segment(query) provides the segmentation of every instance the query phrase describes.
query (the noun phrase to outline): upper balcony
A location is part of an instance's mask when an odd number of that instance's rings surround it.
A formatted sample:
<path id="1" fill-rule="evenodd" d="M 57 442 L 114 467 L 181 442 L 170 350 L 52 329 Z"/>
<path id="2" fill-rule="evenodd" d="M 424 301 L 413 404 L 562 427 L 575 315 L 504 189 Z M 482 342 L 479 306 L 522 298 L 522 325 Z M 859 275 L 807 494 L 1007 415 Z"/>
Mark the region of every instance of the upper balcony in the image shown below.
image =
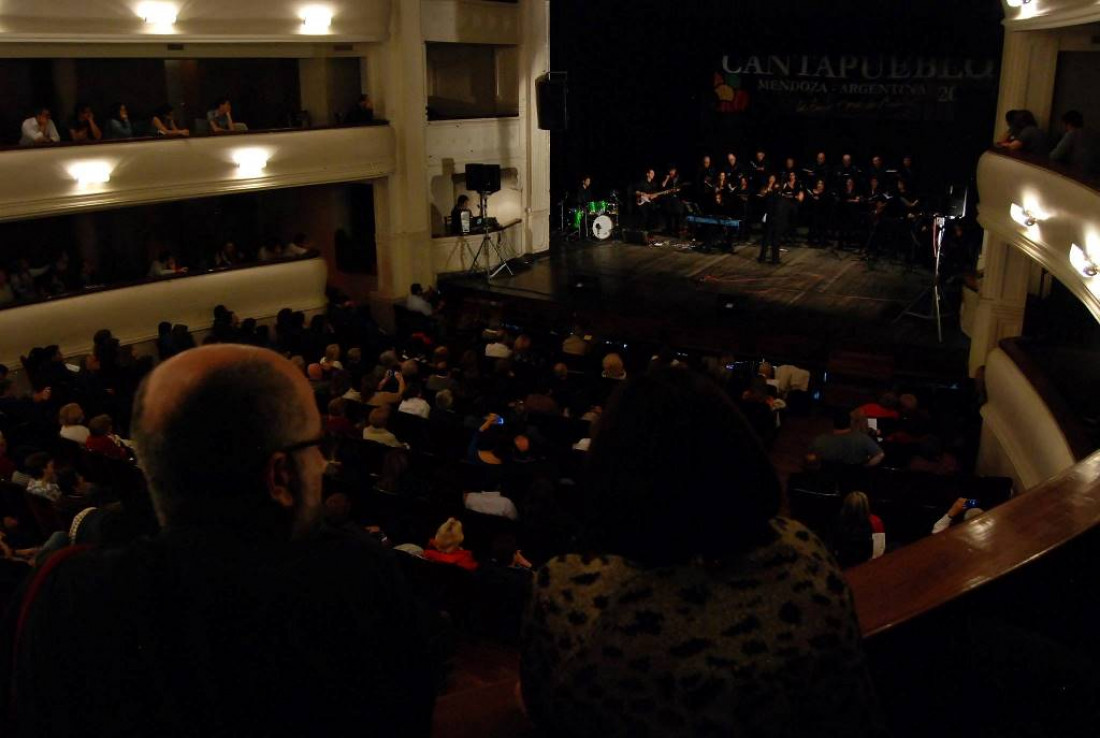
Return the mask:
<path id="1" fill-rule="evenodd" d="M 122 140 L 95 144 L 74 144 L 0 151 L 0 221 L 246 191 L 362 180 L 385 176 L 395 171 L 395 137 L 390 125 L 382 125 L 257 132 L 190 138 Z"/>
<path id="2" fill-rule="evenodd" d="M 1072 171 L 1044 160 L 992 151 L 984 154 L 979 163 L 977 177 L 980 195 L 979 222 L 987 230 L 1024 251 L 1070 290 L 1087 308 L 1100 322 L 1100 277 L 1096 274 L 1100 259 L 1100 190 L 1097 183 L 1076 175 Z"/>
<path id="3" fill-rule="evenodd" d="M 30 0 L 7 0 L 0 9 L 0 37 L 6 42 L 131 42 L 168 41 L 176 43 L 193 42 L 279 42 L 328 40 L 342 42 L 385 41 L 389 36 L 391 0 L 328 0 L 318 3 L 305 3 L 294 0 L 236 0 L 229 2 L 214 0 L 130 0 L 123 2 L 108 0 L 52 0 L 45 2 Z M 314 10 L 305 14 L 306 6 Z"/>
<path id="4" fill-rule="evenodd" d="M 422 0 L 422 32 L 425 42 L 496 44 L 519 44 L 521 40 L 520 17 L 519 6 L 514 2 L 507 2 L 483 0 Z"/>
<path id="5" fill-rule="evenodd" d="M 1100 21 L 1100 5 L 1094 0 L 1002 0 L 1005 11 L 1005 26 L 1010 30 L 1036 30 L 1069 27 Z"/>

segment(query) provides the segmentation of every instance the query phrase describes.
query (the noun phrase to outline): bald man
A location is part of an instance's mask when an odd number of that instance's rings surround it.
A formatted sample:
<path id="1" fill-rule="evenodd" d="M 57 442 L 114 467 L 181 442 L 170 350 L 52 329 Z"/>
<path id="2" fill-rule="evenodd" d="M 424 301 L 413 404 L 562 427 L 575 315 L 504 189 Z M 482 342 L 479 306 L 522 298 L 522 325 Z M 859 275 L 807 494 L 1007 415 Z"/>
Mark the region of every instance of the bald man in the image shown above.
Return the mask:
<path id="1" fill-rule="evenodd" d="M 271 351 L 238 345 L 214 345 L 182 353 L 158 366 L 139 390 L 134 409 L 134 439 L 162 529 L 157 536 L 114 551 L 64 549 L 42 567 L 27 589 L 19 620 L 6 642 L 15 644 L 14 655 L 0 654 L 0 669 L 10 668 L 11 724 L 0 726 L 3 735 L 109 734 L 114 735 L 428 735 L 434 692 L 415 610 L 393 560 L 368 537 L 322 526 L 322 424 L 309 384 L 291 363 Z"/>

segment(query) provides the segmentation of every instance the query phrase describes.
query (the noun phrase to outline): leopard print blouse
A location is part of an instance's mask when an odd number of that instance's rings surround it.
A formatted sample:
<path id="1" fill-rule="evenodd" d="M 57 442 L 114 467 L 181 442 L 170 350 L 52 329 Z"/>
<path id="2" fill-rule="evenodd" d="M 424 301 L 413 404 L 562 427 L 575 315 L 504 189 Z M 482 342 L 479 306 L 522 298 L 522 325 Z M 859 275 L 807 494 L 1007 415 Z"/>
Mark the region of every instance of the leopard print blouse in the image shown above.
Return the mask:
<path id="1" fill-rule="evenodd" d="M 523 694 L 529 713 L 543 734 L 557 736 L 824 736 L 882 735 L 875 698 L 863 657 L 850 591 L 824 545 L 794 520 L 773 519 L 774 540 L 769 544 L 714 567 L 696 566 L 642 569 L 618 557 L 559 556 L 539 570 L 524 633 L 522 668 Z"/>

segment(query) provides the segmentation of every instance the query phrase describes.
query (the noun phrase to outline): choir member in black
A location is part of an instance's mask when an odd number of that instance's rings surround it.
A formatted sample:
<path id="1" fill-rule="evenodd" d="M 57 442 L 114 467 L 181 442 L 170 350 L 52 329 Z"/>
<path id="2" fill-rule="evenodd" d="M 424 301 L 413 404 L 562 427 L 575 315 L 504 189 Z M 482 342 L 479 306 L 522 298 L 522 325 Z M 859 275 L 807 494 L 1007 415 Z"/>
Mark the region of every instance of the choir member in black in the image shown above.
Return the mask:
<path id="1" fill-rule="evenodd" d="M 471 213 L 469 206 L 469 197 L 464 194 L 458 197 L 455 205 L 450 214 L 450 231 L 452 235 L 462 235 L 464 231 L 463 228 L 462 217 L 464 213 L 467 217 L 468 224 Z"/>
<path id="2" fill-rule="evenodd" d="M 784 163 L 784 167 L 782 171 L 780 181 L 785 184 L 789 180 L 789 175 L 793 173 L 797 177 L 800 173 L 796 164 L 796 160 L 792 157 L 787 157 Z"/>
<path id="3" fill-rule="evenodd" d="M 902 157 L 901 164 L 897 171 L 898 181 L 906 180 L 909 190 L 914 191 L 918 190 L 918 184 L 915 171 L 913 167 L 913 157 L 907 154 Z"/>
<path id="4" fill-rule="evenodd" d="M 808 236 L 808 245 L 821 247 L 826 245 L 828 227 L 832 202 L 832 198 L 827 188 L 825 178 L 817 178 L 812 189 L 807 191 L 805 201 L 809 208 L 810 214 L 810 222 Z"/>
<path id="5" fill-rule="evenodd" d="M 846 188 L 846 181 L 849 179 L 854 179 L 858 189 L 862 181 L 862 173 L 859 167 L 854 164 L 850 153 L 842 155 L 841 163 L 837 169 L 834 177 L 834 181 L 840 184 L 843 193 Z"/>
<path id="6" fill-rule="evenodd" d="M 742 172 L 742 168 L 735 153 L 730 152 L 727 154 L 726 163 L 724 169 L 731 184 L 736 184 L 740 179 Z"/>
<path id="7" fill-rule="evenodd" d="M 747 240 L 750 224 L 750 204 L 753 199 L 754 192 L 748 175 L 743 172 L 736 183 L 730 183 L 730 194 L 726 199 L 730 217 L 737 218 L 741 222 L 738 231 L 738 240 Z"/>
<path id="8" fill-rule="evenodd" d="M 840 194 L 838 212 L 838 246 L 841 248 L 862 246 L 860 240 L 865 218 L 865 202 L 854 177 L 848 177 L 844 182 L 844 188 Z"/>
<path id="9" fill-rule="evenodd" d="M 782 209 L 783 229 L 780 233 L 780 239 L 786 243 L 790 242 L 795 227 L 797 223 L 800 206 L 805 198 L 804 191 L 798 177 L 797 169 L 792 168 L 786 174 L 780 188 L 780 192 L 782 199 Z M 788 159 L 793 165 L 794 159 Z"/>
<path id="10" fill-rule="evenodd" d="M 773 264 L 779 264 L 779 241 L 785 230 L 784 213 L 786 209 L 776 175 L 770 174 L 759 195 L 764 204 L 764 225 L 759 254 L 757 261 L 761 263 L 765 261 L 770 248 L 770 259 Z"/>
<path id="11" fill-rule="evenodd" d="M 879 155 L 874 155 L 871 159 L 871 163 L 869 168 L 866 173 L 866 179 L 869 183 L 871 179 L 877 179 L 883 189 L 890 189 L 891 183 L 890 177 L 885 167 L 883 158 Z"/>
<path id="12" fill-rule="evenodd" d="M 762 188 L 766 185 L 769 173 L 771 168 L 765 150 L 758 150 L 751 164 L 751 172 L 754 186 Z"/>
<path id="13" fill-rule="evenodd" d="M 879 177 L 872 175 L 869 179 L 869 186 L 864 198 L 868 223 L 870 228 L 864 250 L 863 259 L 872 260 L 880 253 L 884 244 L 888 245 L 893 243 L 898 219 L 893 217 L 894 213 L 891 208 L 892 197 L 882 184 Z"/>
<path id="14" fill-rule="evenodd" d="M 731 194 L 731 188 L 727 174 L 724 170 L 718 172 L 714 185 L 711 197 L 706 201 L 708 205 L 708 213 L 720 216 L 727 216 L 730 204 L 729 198 Z"/>
<path id="15" fill-rule="evenodd" d="M 831 173 L 828 166 L 825 152 L 817 152 L 813 166 L 805 168 L 803 171 L 806 176 L 805 180 L 808 188 L 811 189 L 815 188 L 819 180 L 824 181 L 827 190 L 831 179 Z"/>
<path id="16" fill-rule="evenodd" d="M 920 199 L 913 191 L 908 180 L 904 178 L 899 178 L 896 185 L 896 192 L 892 202 L 896 209 L 896 216 L 902 220 L 903 224 L 899 238 L 905 243 L 905 233 L 910 234 L 909 245 L 915 248 L 921 244 L 926 243 L 931 234 L 931 223 L 924 215 Z M 916 255 L 911 249 L 909 255 L 909 260 L 913 261 Z"/>
<path id="17" fill-rule="evenodd" d="M 706 202 L 713 194 L 716 172 L 713 166 L 709 155 L 703 155 L 701 165 L 696 177 L 695 186 L 697 197 L 700 202 Z"/>
<path id="18" fill-rule="evenodd" d="M 659 203 L 659 198 L 653 196 L 660 191 L 660 186 L 656 179 L 655 170 L 651 168 L 646 171 L 644 178 L 633 189 L 636 207 L 638 226 L 647 230 L 656 230 L 660 222 Z"/>
<path id="19" fill-rule="evenodd" d="M 676 237 L 680 234 L 682 217 L 684 211 L 684 207 L 679 195 L 679 189 L 682 185 L 680 176 L 676 165 L 671 165 L 661 183 L 660 190 L 664 191 L 673 190 L 659 200 L 666 218 L 668 232 Z"/>

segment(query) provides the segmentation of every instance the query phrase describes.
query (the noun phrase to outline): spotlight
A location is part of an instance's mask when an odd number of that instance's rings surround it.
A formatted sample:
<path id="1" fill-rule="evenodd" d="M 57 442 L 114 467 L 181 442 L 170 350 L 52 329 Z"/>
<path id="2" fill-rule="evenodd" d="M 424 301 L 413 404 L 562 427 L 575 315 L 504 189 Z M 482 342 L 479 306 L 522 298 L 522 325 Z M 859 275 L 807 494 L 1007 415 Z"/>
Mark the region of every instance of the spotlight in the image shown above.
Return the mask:
<path id="1" fill-rule="evenodd" d="M 263 172 L 266 167 L 269 156 L 266 150 L 251 148 L 249 149 L 240 149 L 234 152 L 233 157 L 234 162 L 238 165 L 238 169 L 240 176 L 248 178 L 262 176 Z"/>
<path id="2" fill-rule="evenodd" d="M 1013 203 L 1010 208 L 1010 215 L 1013 220 L 1019 224 L 1028 228 L 1034 227 L 1040 222 L 1047 220 L 1050 216 L 1046 213 L 1036 206 L 1026 207 Z"/>
<path id="3" fill-rule="evenodd" d="M 298 14 L 302 21 L 302 32 L 309 34 L 323 34 L 328 33 L 331 25 L 333 14 L 329 7 L 317 5 L 303 7 Z"/>
<path id="4" fill-rule="evenodd" d="M 136 14 L 151 26 L 170 27 L 177 21 L 178 8 L 174 3 L 150 0 L 139 4 L 136 9 Z"/>
<path id="5" fill-rule="evenodd" d="M 83 161 L 74 163 L 67 168 L 69 173 L 81 188 L 109 182 L 112 169 L 111 165 L 105 161 Z"/>
<path id="6" fill-rule="evenodd" d="M 1100 270 L 1091 255 L 1084 249 L 1076 244 L 1072 244 L 1070 252 L 1070 261 L 1073 267 L 1083 276 L 1090 279 L 1096 276 Z"/>

